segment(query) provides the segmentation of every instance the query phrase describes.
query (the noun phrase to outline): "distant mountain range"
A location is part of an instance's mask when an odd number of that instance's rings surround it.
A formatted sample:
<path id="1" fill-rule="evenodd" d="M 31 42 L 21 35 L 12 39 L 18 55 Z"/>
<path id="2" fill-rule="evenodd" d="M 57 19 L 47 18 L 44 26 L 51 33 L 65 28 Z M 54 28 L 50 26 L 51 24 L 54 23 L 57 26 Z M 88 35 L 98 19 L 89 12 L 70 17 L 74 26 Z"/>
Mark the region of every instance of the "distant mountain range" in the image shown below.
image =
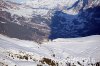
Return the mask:
<path id="1" fill-rule="evenodd" d="M 82 37 L 92 35 L 100 35 L 100 0 L 61 0 L 63 1 L 59 0 L 31 0 L 21 3 L 17 3 L 6 0 L 0 0 L 0 33 L 8 36 L 13 38 L 17 38 L 27 40 L 33 40 L 40 43 L 43 41 L 46 41 L 50 39 L 63 38 L 69 38 Z"/>

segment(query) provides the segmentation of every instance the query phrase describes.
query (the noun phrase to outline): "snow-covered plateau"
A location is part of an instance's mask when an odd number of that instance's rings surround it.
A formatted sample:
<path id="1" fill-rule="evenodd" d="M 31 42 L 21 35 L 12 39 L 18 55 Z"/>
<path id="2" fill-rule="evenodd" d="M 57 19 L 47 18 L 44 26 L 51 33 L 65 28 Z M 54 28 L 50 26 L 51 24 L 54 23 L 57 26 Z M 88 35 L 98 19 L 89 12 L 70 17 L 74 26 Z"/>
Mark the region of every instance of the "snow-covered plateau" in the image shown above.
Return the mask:
<path id="1" fill-rule="evenodd" d="M 7 36 L 0 35 L 0 66 L 96 66 L 96 62 L 99 62 L 100 60 L 100 35 L 96 35 L 80 38 L 61 39 L 57 39 L 52 41 L 47 42 L 43 42 L 43 44 L 38 44 L 32 41 L 18 40 L 20 39 L 5 37 Z"/>

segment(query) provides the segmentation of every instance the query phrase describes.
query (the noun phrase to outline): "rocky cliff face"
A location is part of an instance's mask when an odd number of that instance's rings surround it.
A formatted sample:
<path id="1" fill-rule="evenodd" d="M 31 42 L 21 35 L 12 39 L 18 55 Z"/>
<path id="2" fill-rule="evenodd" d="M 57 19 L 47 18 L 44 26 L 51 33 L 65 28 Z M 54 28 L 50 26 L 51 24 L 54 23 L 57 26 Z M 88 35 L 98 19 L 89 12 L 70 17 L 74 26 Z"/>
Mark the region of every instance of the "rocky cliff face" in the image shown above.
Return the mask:
<path id="1" fill-rule="evenodd" d="M 25 2 L 18 4 L 20 3 L 16 3 L 6 0 L 0 0 L 0 33 L 6 35 L 10 37 L 22 39 L 27 40 L 33 40 L 40 43 L 41 42 L 45 40 L 59 38 L 68 38 L 81 37 L 91 35 L 100 34 L 100 30 L 99 32 L 100 26 L 100 12 L 100 1 L 98 0 L 66 0 L 68 1 L 64 0 L 63 1 L 59 0 L 50 0 L 48 3 L 48 0 L 32 0 Z"/>

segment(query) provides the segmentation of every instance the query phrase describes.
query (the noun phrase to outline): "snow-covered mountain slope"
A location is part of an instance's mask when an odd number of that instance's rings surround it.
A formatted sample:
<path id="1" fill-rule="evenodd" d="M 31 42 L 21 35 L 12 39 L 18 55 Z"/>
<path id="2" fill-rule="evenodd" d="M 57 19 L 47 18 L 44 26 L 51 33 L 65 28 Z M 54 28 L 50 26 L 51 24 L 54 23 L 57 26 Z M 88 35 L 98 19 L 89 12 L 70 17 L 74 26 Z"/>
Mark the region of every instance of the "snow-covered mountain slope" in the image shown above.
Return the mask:
<path id="1" fill-rule="evenodd" d="M 68 66 L 72 65 L 81 66 L 81 65 L 88 66 L 94 65 L 95 63 L 100 61 L 100 36 L 98 35 L 90 36 L 82 38 L 63 39 L 57 39 L 52 41 L 46 42 L 45 43 L 40 45 L 36 43 L 35 42 L 22 40 L 11 38 L 5 37 L 7 36 L 0 35 L 0 62 L 1 66 L 3 65 L 14 66 L 42 66 L 40 65 L 45 66 Z"/>
<path id="2" fill-rule="evenodd" d="M 100 15 L 100 0 L 48 0 L 28 0 L 24 2 L 20 3 L 16 3 L 9 0 L 0 0 L 0 34 L 4 34 L 0 36 L 0 66 L 8 65 L 9 66 L 56 66 L 92 66 L 96 64 L 98 62 L 100 62 Z M 52 41 L 51 40 L 51 39 L 56 39 Z M 37 43 L 42 43 L 41 45 Z M 19 39 L 23 39 L 24 40 L 19 40 Z M 33 41 L 28 41 L 28 40 L 32 40 Z M 6 36 L 2 36 L 5 35 L 7 35 Z M 5 37 L 8 36 L 10 37 L 8 38 L 9 37 Z M 49 40 L 50 38 L 50 42 Z"/>
<path id="3" fill-rule="evenodd" d="M 100 22 L 99 24 L 100 18 L 100 4 L 99 6 L 100 1 L 98 0 L 48 0 L 28 0 L 21 3 L 16 3 L 9 0 L 0 0 L 0 33 L 6 35 L 10 37 L 22 39 L 27 40 L 33 40 L 40 43 L 43 41 L 48 41 L 48 39 L 63 38 L 72 38 L 88 36 L 93 35 L 100 35 L 100 30 L 99 32 L 100 26 Z"/>
<path id="4" fill-rule="evenodd" d="M 34 8 L 42 9 L 50 11 L 48 10 L 64 10 L 65 11 L 70 14 L 77 14 L 76 12 L 71 10 L 67 11 L 66 11 L 67 9 L 68 8 L 72 6 L 77 0 L 61 0 L 63 1 L 59 0 L 48 0 L 50 1 L 46 0 L 30 0 L 23 3 L 27 5 L 28 5 Z M 66 8 L 66 9 L 65 10 L 65 8 Z M 45 12 L 44 11 L 44 13 L 45 13 Z M 74 13 L 72 13 L 72 12 L 73 12 Z"/>
<path id="5" fill-rule="evenodd" d="M 39 8 L 43 9 L 47 9 L 51 10 L 49 9 L 56 10 L 54 9 L 59 10 L 61 10 L 66 13 L 69 14 L 74 14 L 72 15 L 78 14 L 79 10 L 84 9 L 90 8 L 91 7 L 98 6 L 100 3 L 100 1 L 98 0 L 48 0 L 50 1 L 46 0 L 30 0 L 23 2 L 23 3 L 30 6 L 34 8 L 38 8 L 41 9 Z"/>
<path id="6" fill-rule="evenodd" d="M 37 9 L 33 9 L 32 7 L 22 4 L 15 3 L 10 1 L 4 0 L 0 0 L 0 25 L 3 25 L 1 26 L 0 27 L 0 33 L 4 34 L 8 36 L 21 39 L 36 40 L 37 42 L 42 41 L 46 38 L 47 38 L 48 35 L 50 31 L 50 28 L 48 26 L 50 23 L 50 18 L 48 17 L 49 15 L 46 16 L 46 14 L 43 18 L 42 13 L 40 16 L 40 11 L 38 14 L 37 11 L 38 13 Z M 33 37 L 34 35 L 34 39 Z"/>
<path id="7" fill-rule="evenodd" d="M 80 12 L 81 13 L 77 15 L 73 15 L 67 14 L 61 11 L 55 11 L 54 16 L 52 18 L 52 22 L 50 28 L 51 26 L 51 33 L 49 37 L 50 39 L 63 38 L 70 38 L 81 37 L 93 35 L 100 35 L 100 30 L 99 32 L 100 26 L 100 7 L 98 6 L 99 7 L 90 8 Z"/>
<path id="8" fill-rule="evenodd" d="M 78 12 L 82 9 L 86 9 L 92 7 L 99 6 L 100 2 L 99 0 L 92 0 L 94 1 L 90 0 L 61 0 L 63 1 L 59 0 L 48 0 L 50 1 L 46 0 L 28 0 L 24 1 L 21 3 L 16 3 L 12 2 L 9 0 L 1 0 L 0 2 L 1 6 L 5 7 L 9 13 L 10 12 L 12 14 L 14 14 L 25 17 L 32 17 L 34 15 L 41 15 L 42 17 L 48 15 L 52 14 L 49 12 L 53 12 L 58 10 L 61 11 L 61 10 L 66 13 L 69 14 L 73 15 L 78 14 Z M 6 9 L 1 9 L 4 10 Z"/>

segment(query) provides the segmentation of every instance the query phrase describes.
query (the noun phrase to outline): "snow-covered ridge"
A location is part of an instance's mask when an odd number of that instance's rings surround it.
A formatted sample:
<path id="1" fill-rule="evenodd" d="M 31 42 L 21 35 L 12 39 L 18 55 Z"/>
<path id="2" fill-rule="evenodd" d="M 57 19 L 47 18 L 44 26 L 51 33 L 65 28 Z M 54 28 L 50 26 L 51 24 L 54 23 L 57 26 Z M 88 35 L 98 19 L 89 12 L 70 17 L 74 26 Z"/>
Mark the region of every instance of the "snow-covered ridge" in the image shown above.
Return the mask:
<path id="1" fill-rule="evenodd" d="M 22 2 L 26 5 L 28 5 L 34 8 L 42 9 L 45 10 L 45 9 L 48 10 L 61 10 L 69 14 L 73 14 L 73 15 L 78 13 L 76 12 L 72 9 L 73 10 L 67 10 L 67 8 L 71 7 L 74 3 L 78 1 L 79 0 L 48 0 L 50 1 L 46 0 L 29 0 L 25 2 Z M 44 11 L 44 13 L 45 13 L 45 12 Z"/>
<path id="2" fill-rule="evenodd" d="M 73 14 L 73 15 L 78 13 L 73 10 L 74 9 L 68 10 L 64 9 L 67 8 L 68 8 L 72 6 L 77 0 L 73 0 L 75 1 L 71 0 L 72 1 L 69 0 L 65 1 L 67 0 L 61 0 L 63 1 L 59 0 L 50 0 L 48 3 L 48 0 L 40 0 L 42 1 L 38 0 L 29 0 L 23 3 L 20 3 L 20 5 L 17 3 L 13 4 L 15 3 L 11 2 L 8 0 L 9 1 L 4 1 L 5 3 L 3 4 L 7 3 L 6 4 L 11 6 L 9 7 L 10 6 L 5 6 L 9 9 L 2 9 L 3 11 L 7 11 L 11 13 L 13 16 L 15 14 L 21 16 L 28 17 L 32 17 L 34 15 L 39 15 L 43 16 L 50 15 L 53 11 L 58 10 L 64 10 L 62 11 L 69 14 Z"/>
<path id="3" fill-rule="evenodd" d="M 99 63 L 100 59 L 99 57 L 100 55 L 100 43 L 99 45 L 100 41 L 100 35 L 96 35 L 82 38 L 70 39 L 57 39 L 53 41 L 48 42 L 44 42 L 44 44 L 40 45 L 32 41 L 27 41 L 11 38 L 1 35 L 0 36 L 0 62 L 8 65 L 9 66 L 15 66 L 13 65 L 22 66 L 37 66 L 38 64 L 41 65 L 45 66 L 49 66 L 49 64 L 47 63 L 43 63 L 41 62 L 46 62 L 45 60 L 48 60 L 50 61 L 50 59 L 58 63 L 58 66 L 67 66 L 68 62 L 69 63 L 73 64 L 74 62 L 74 65 L 81 66 L 77 63 L 79 63 L 85 66 L 90 66 L 87 64 L 94 64 L 98 61 Z M 42 59 L 46 59 L 44 60 Z M 83 61 L 84 59 L 84 63 Z"/>
<path id="4" fill-rule="evenodd" d="M 52 9 L 56 7 L 60 7 L 58 8 L 65 6 L 66 4 L 66 7 L 70 7 L 71 6 L 77 1 L 79 0 L 48 0 L 50 1 L 46 0 L 28 0 L 30 1 L 26 1 L 25 4 L 28 5 L 33 6 L 31 7 L 42 8 L 47 8 Z"/>
<path id="5" fill-rule="evenodd" d="M 57 10 L 61 10 L 66 13 L 69 14 L 75 15 L 78 14 L 79 10 L 81 9 L 85 9 L 96 6 L 100 6 L 99 3 L 100 5 L 100 1 L 98 0 L 93 0 L 95 1 L 91 0 L 48 0 L 50 1 L 46 0 L 29 0 L 22 3 L 29 6 L 30 6 L 34 8 L 47 9 L 51 10 L 49 9 L 53 10 L 56 9 Z"/>
<path id="6" fill-rule="evenodd" d="M 17 15 L 21 17 L 23 16 L 24 17 L 29 17 L 27 18 L 32 17 L 33 11 L 34 10 L 30 8 L 25 6 L 25 5 L 20 4 L 11 2 L 9 1 L 3 1 L 1 0 L 0 2 L 2 3 L 0 3 L 2 7 L 1 8 L 2 11 L 6 11 L 10 13 L 11 13 L 12 17 L 13 15 Z"/>
<path id="7" fill-rule="evenodd" d="M 56 10 L 61 10 L 65 13 L 74 15 L 78 14 L 79 10 L 84 7 L 84 9 L 99 5 L 100 1 L 98 0 L 93 1 L 91 0 L 48 0 L 50 1 L 46 0 L 28 0 L 21 3 L 20 4 L 19 6 L 18 3 L 12 4 L 13 2 L 12 3 L 8 0 L 9 1 L 4 1 L 12 7 L 7 10 L 7 11 L 13 14 L 16 14 L 20 16 L 28 17 L 32 17 L 34 15 L 39 15 L 44 16 L 49 15 Z"/>
<path id="8" fill-rule="evenodd" d="M 86 39 L 86 37 L 82 37 L 76 38 L 67 38 L 69 39 L 65 38 L 67 39 L 63 38 L 65 39 L 61 38 L 59 38 L 52 41 L 56 42 L 71 42 L 71 41 L 75 42 L 73 41 L 77 42 L 75 41 L 80 42 L 86 42 L 92 40 L 96 41 L 100 40 L 100 38 L 99 40 L 100 36 L 98 35 L 95 35 L 91 36 L 87 36 L 87 38 L 88 38 L 90 39 Z M 81 39 L 81 40 L 80 41 L 80 39 Z"/>

